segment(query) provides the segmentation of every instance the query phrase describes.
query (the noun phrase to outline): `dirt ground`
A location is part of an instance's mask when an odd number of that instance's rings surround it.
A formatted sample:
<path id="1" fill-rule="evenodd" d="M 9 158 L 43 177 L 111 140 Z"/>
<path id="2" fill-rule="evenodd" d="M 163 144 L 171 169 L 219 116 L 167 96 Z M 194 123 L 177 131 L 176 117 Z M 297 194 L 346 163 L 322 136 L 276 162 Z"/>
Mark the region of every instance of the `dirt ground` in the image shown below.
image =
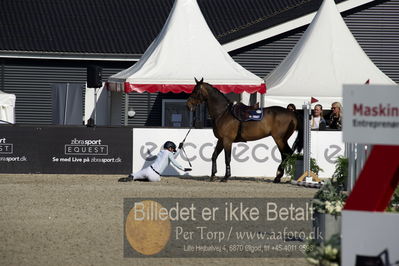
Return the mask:
<path id="1" fill-rule="evenodd" d="M 315 189 L 296 186 L 287 183 L 273 184 L 270 179 L 248 178 L 233 178 L 227 183 L 209 182 L 204 178 L 194 178 L 186 179 L 175 177 L 164 177 L 160 183 L 136 182 L 118 183 L 117 179 L 123 176 L 97 175 L 32 175 L 0 174 L 0 237 L 0 265 L 240 265 L 244 264 L 249 265 L 308 265 L 304 258 L 233 258 L 224 259 L 216 258 L 149 258 L 141 259 L 123 257 L 123 199 L 143 197 L 175 197 L 179 198 L 212 197 L 228 198 L 239 197 L 277 198 L 282 197 L 312 197 L 316 191 Z"/>

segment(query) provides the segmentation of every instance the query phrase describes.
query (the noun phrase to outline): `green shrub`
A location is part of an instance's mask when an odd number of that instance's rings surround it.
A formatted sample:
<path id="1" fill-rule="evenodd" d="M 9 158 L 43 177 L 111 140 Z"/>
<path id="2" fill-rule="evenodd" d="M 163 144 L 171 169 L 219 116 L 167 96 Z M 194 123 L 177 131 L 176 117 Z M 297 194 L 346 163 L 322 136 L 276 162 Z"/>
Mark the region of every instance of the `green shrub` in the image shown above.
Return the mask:
<path id="1" fill-rule="evenodd" d="M 335 170 L 332 176 L 332 183 L 338 186 L 344 186 L 344 183 L 348 176 L 348 158 L 341 156 L 340 155 L 337 159 L 337 160 L 335 163 Z"/>
<path id="2" fill-rule="evenodd" d="M 295 179 L 296 173 L 296 161 L 301 160 L 303 160 L 303 154 L 295 153 L 286 158 L 283 163 L 283 165 L 285 172 L 291 179 Z M 310 160 L 310 170 L 317 175 L 320 171 L 324 171 L 317 164 L 316 160 L 312 157 Z"/>

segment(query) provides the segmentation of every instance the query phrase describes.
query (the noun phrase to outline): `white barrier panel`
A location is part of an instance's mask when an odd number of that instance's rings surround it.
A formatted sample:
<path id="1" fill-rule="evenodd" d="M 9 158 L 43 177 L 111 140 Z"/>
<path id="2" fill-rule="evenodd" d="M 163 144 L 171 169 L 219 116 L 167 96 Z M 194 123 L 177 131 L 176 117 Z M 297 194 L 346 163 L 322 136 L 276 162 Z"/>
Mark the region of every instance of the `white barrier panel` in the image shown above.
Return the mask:
<path id="1" fill-rule="evenodd" d="M 232 148 L 231 169 L 232 176 L 249 177 L 274 177 L 281 159 L 280 154 L 272 137 L 268 137 L 260 140 L 243 143 L 234 143 Z M 133 173 L 152 163 L 156 154 L 167 140 L 173 141 L 178 145 L 184 138 L 189 129 L 156 128 L 133 128 Z M 192 129 L 187 138 L 184 147 L 188 158 L 192 165 L 192 170 L 188 175 L 197 176 L 209 176 L 211 173 L 211 159 L 213 151 L 217 141 L 213 134 L 212 129 Z M 338 131 L 312 131 L 312 147 L 311 157 L 316 159 L 317 163 L 325 171 L 319 173 L 319 177 L 331 177 L 335 168 L 334 164 L 337 157 L 344 155 L 344 144 L 342 141 L 342 132 Z M 224 176 L 225 172 L 224 152 L 221 152 L 217 161 L 217 176 Z M 162 175 L 183 175 L 184 173 L 171 166 L 169 166 Z M 182 151 L 177 158 L 183 167 L 190 167 L 185 155 Z M 296 136 L 296 132 L 289 141 L 291 146 Z"/>
<path id="2" fill-rule="evenodd" d="M 341 251 L 342 253 L 341 262 L 343 266 L 362 265 L 396 265 L 395 262 L 399 261 L 399 232 L 397 229 L 399 222 L 399 215 L 395 213 L 371 212 L 357 211 L 342 211 L 342 246 Z"/>

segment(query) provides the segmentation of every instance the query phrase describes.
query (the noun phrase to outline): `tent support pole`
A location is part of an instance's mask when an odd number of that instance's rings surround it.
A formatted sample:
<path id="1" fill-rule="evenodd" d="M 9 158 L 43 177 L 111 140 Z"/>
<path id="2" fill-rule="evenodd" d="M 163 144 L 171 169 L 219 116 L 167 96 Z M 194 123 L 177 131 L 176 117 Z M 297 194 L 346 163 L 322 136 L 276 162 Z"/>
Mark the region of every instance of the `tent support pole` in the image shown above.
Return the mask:
<path id="1" fill-rule="evenodd" d="M 125 106 L 124 110 L 125 108 L 124 113 L 124 125 L 127 126 L 128 124 L 128 115 L 129 99 L 129 94 L 127 93 L 125 93 Z"/>
<path id="2" fill-rule="evenodd" d="M 259 95 L 260 101 L 260 107 L 265 107 L 264 94 L 256 93 Z"/>

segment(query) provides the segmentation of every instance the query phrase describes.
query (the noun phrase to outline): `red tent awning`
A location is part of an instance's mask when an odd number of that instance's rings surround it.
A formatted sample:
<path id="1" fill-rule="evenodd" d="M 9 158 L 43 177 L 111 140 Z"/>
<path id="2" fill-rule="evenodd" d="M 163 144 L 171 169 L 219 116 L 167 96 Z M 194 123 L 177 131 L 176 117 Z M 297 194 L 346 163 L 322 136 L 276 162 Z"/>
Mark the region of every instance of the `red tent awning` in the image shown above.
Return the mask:
<path id="1" fill-rule="evenodd" d="M 165 93 L 171 92 L 175 93 L 179 93 L 183 92 L 187 93 L 191 93 L 195 85 L 196 84 L 134 84 L 127 82 L 123 82 L 123 88 L 116 83 L 108 82 L 107 84 L 107 88 L 112 91 L 124 91 L 125 93 L 136 92 L 147 92 L 154 93 L 158 92 Z M 223 84 L 211 84 L 215 87 L 224 93 L 237 93 L 237 94 L 245 92 L 250 93 L 255 93 L 257 92 L 262 94 L 266 92 L 266 85 L 263 83 L 259 85 L 245 85 Z"/>

